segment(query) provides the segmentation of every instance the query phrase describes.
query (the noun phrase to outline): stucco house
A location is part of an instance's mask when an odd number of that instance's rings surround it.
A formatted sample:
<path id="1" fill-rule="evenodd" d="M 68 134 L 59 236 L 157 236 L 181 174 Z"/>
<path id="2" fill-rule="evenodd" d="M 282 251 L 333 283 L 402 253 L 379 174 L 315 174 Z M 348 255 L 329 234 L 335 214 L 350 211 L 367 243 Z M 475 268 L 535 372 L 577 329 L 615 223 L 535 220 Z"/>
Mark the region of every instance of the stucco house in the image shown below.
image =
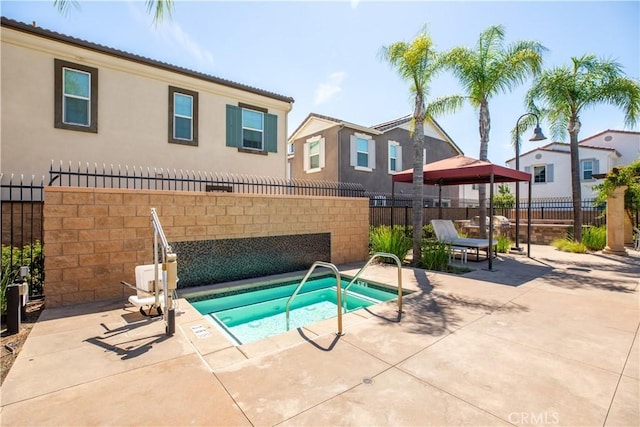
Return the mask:
<path id="1" fill-rule="evenodd" d="M 7 175 L 12 173 L 47 177 L 51 160 L 86 164 L 118 164 L 144 167 L 264 175 L 284 178 L 286 174 L 287 116 L 294 102 L 292 98 L 108 47 L 2 17 L 0 30 L 1 48 L 1 106 L 0 171 Z"/>
<path id="2" fill-rule="evenodd" d="M 580 175 L 582 200 L 593 199 L 596 194 L 592 187 L 602 181 L 594 176 L 606 173 L 616 166 L 627 165 L 640 158 L 640 132 L 613 130 L 606 130 L 579 141 Z M 520 157 L 520 169 L 532 174 L 532 198 L 571 198 L 571 172 L 570 145 L 566 143 L 553 142 L 524 153 Z M 526 185 L 521 184 L 521 198 L 527 198 Z M 515 158 L 507 160 L 507 166 L 515 168 Z M 512 192 L 516 188 L 512 184 Z"/>
<path id="3" fill-rule="evenodd" d="M 334 181 L 360 183 L 368 193 L 377 193 L 377 203 L 381 205 L 390 203 L 391 183 L 391 174 L 413 167 L 413 142 L 410 133 L 411 116 L 407 116 L 387 122 L 371 126 L 360 125 L 335 118 L 314 113 L 310 113 L 289 138 L 289 173 L 291 178 L 298 179 Z M 433 119 L 425 122 L 425 142 L 424 157 L 427 163 L 462 154 L 460 149 L 440 126 Z M 443 187 L 443 205 L 456 204 L 458 189 Z M 425 205 L 434 206 L 438 199 L 437 189 L 425 186 Z M 411 194 L 411 185 L 401 184 L 396 187 L 396 192 L 399 196 Z"/>

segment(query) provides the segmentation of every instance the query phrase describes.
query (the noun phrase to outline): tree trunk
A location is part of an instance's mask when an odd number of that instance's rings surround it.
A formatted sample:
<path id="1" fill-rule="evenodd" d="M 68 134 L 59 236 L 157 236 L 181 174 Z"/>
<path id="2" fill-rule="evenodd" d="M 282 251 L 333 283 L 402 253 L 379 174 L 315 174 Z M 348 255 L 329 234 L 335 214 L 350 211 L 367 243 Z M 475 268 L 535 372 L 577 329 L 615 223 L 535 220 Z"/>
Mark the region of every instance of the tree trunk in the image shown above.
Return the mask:
<path id="1" fill-rule="evenodd" d="M 488 149 L 490 126 L 490 117 L 487 100 L 483 100 L 480 105 L 479 112 L 480 153 L 478 158 L 481 160 L 487 161 L 488 155 Z M 479 195 L 479 227 L 480 237 L 484 239 L 487 237 L 486 232 L 486 218 L 487 214 L 486 195 L 486 184 L 480 184 L 478 193 Z"/>
<path id="2" fill-rule="evenodd" d="M 571 178 L 572 189 L 573 219 L 573 232 L 574 240 L 581 243 L 582 237 L 582 215 L 581 196 L 580 173 L 579 147 L 578 142 L 578 135 L 581 124 L 578 117 L 574 116 L 570 121 L 568 130 L 570 137 Z"/>
<path id="3" fill-rule="evenodd" d="M 424 104 L 422 95 L 419 92 L 415 99 L 414 122 L 414 137 L 413 188 L 412 215 L 413 239 L 413 264 L 418 265 L 421 258 L 421 247 L 423 219 L 423 191 L 424 186 L 423 171 L 424 125 Z"/>

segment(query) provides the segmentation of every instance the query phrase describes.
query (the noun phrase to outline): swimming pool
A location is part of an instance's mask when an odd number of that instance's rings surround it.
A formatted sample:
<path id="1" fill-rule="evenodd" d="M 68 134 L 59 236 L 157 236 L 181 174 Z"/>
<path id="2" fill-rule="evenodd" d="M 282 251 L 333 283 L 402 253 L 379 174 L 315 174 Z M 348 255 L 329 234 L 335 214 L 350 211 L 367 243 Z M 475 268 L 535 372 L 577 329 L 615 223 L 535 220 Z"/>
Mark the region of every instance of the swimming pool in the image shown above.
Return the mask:
<path id="1" fill-rule="evenodd" d="M 187 297 L 187 301 L 199 312 L 225 333 L 234 344 L 244 344 L 282 333 L 287 331 L 285 308 L 288 300 L 299 283 L 299 279 L 297 280 L 223 292 L 215 294 L 193 297 Z M 316 277 L 308 280 L 290 305 L 290 330 L 323 320 L 337 316 L 337 297 L 335 277 Z M 364 281 L 358 279 L 348 290 L 346 301 L 347 312 L 397 298 L 397 290 Z M 341 280 L 341 288 L 346 287 L 350 280 Z"/>

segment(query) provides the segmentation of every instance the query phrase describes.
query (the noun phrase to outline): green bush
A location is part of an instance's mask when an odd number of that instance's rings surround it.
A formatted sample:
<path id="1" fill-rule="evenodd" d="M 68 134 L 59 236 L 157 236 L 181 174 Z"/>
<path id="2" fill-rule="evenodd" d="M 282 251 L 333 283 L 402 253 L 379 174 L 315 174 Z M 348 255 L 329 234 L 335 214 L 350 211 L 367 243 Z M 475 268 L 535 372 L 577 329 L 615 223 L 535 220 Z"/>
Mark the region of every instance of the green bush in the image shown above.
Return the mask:
<path id="1" fill-rule="evenodd" d="M 420 266 L 424 269 L 436 271 L 448 271 L 448 267 L 450 250 L 450 245 L 444 242 L 433 240 L 428 240 L 423 242 Z"/>
<path id="2" fill-rule="evenodd" d="M 30 274 L 26 278 L 32 288 L 30 294 L 42 294 L 42 288 L 44 280 L 44 258 L 42 252 L 42 244 L 37 240 L 33 245 L 25 245 L 22 249 L 3 245 L 2 248 L 2 258 L 1 262 L 2 268 L 2 278 L 0 282 L 0 309 L 2 313 L 6 313 L 6 287 L 14 282 L 19 276 L 19 270 L 21 266 L 28 266 L 30 269 Z"/>
<path id="3" fill-rule="evenodd" d="M 507 253 L 510 249 L 512 245 L 512 242 L 508 236 L 502 235 L 497 237 L 497 248 L 498 252 L 503 253 Z"/>
<path id="4" fill-rule="evenodd" d="M 392 228 L 388 226 L 381 226 L 370 229 L 370 246 L 372 252 L 379 252 L 390 253 L 397 256 L 401 262 L 404 260 L 412 246 L 412 240 L 405 236 L 403 228 L 398 226 Z M 388 262 L 392 261 L 389 259 L 384 259 Z"/>
<path id="5" fill-rule="evenodd" d="M 599 227 L 589 227 L 583 230 L 582 243 L 590 250 L 595 251 L 604 249 L 606 245 L 606 226 L 601 226 Z"/>
<path id="6" fill-rule="evenodd" d="M 423 239 L 432 239 L 436 237 L 435 234 L 434 228 L 433 228 L 432 224 L 427 224 L 423 226 Z"/>
<path id="7" fill-rule="evenodd" d="M 585 245 L 579 242 L 567 239 L 557 239 L 552 241 L 551 245 L 555 247 L 560 251 L 576 253 L 586 253 L 587 249 Z"/>

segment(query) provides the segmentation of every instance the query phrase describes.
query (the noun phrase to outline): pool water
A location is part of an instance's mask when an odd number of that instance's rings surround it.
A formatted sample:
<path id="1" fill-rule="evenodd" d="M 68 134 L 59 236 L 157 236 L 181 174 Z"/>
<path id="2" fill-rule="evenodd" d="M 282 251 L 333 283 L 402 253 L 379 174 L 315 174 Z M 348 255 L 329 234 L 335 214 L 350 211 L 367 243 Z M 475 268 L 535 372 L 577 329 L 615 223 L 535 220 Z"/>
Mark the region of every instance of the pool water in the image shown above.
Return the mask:
<path id="1" fill-rule="evenodd" d="M 287 331 L 286 318 L 286 303 L 299 283 L 288 283 L 250 289 L 218 295 L 214 294 L 207 297 L 187 298 L 193 307 L 228 335 L 235 344 L 244 344 L 282 333 Z M 334 277 L 323 277 L 308 280 L 291 303 L 289 315 L 290 330 L 323 320 L 337 316 L 337 302 L 336 281 Z M 347 312 L 397 298 L 397 291 L 362 281 L 357 281 L 349 289 L 346 300 Z M 342 279 L 340 287 L 345 288 L 349 282 Z"/>

